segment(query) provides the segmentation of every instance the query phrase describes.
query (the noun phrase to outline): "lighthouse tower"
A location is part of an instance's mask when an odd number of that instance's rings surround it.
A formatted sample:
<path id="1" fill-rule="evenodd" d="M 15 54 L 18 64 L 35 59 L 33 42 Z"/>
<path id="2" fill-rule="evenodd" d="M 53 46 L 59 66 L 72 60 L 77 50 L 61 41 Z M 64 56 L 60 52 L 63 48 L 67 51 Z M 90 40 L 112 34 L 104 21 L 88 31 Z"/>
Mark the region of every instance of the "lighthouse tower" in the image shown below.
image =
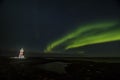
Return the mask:
<path id="1" fill-rule="evenodd" d="M 20 52 L 18 58 L 25 58 L 24 55 L 24 49 L 22 48 L 21 47 Z"/>

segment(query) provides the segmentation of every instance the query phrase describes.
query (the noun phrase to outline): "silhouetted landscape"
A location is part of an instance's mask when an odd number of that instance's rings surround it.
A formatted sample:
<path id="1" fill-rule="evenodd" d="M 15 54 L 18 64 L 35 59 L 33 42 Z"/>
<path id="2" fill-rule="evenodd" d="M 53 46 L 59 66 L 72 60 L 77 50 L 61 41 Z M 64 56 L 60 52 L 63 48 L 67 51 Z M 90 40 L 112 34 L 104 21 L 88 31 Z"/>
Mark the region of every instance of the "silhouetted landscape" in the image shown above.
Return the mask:
<path id="1" fill-rule="evenodd" d="M 86 57 L 74 58 L 70 57 L 68 58 L 64 58 L 56 57 L 58 58 L 39 57 L 29 57 L 25 59 L 15 59 L 8 57 L 0 57 L 0 79 L 3 80 L 38 80 L 119 80 L 120 78 L 120 64 L 119 62 L 120 58 L 114 58 L 96 57 L 92 58 Z"/>

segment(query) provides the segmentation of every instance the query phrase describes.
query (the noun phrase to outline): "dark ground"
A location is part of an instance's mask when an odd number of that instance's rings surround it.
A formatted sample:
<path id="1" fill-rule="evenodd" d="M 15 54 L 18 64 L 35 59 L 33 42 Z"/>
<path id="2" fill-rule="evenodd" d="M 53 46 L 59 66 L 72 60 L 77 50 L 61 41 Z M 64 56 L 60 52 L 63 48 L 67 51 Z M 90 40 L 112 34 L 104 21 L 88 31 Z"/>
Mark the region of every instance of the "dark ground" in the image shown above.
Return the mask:
<path id="1" fill-rule="evenodd" d="M 0 80 L 120 80 L 120 63 L 106 62 L 98 62 L 90 61 L 83 59 L 76 59 L 72 58 L 70 59 L 60 58 L 54 59 L 56 58 L 47 59 L 49 58 L 35 58 L 17 59 L 13 59 L 6 57 L 0 57 Z M 99 58 L 103 60 L 105 58 Z M 117 60 L 120 59 L 120 58 L 115 59 Z M 113 58 L 114 61 L 115 58 Z M 62 69 L 63 68 L 65 69 Z M 60 69 L 62 70 L 59 70 Z"/>

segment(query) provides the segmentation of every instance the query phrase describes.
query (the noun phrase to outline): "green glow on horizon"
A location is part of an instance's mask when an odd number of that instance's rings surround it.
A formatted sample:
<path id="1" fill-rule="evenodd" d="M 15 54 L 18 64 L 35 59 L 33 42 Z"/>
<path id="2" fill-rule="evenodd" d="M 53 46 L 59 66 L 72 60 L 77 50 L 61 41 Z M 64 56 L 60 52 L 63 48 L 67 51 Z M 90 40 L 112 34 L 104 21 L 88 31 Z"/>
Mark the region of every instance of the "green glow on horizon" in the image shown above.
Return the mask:
<path id="1" fill-rule="evenodd" d="M 66 35 L 59 39 L 55 41 L 49 45 L 47 47 L 45 50 L 45 52 L 50 52 L 54 50 L 55 48 L 61 46 L 59 45 L 64 45 L 64 50 L 78 47 L 82 47 L 82 46 L 94 44 L 99 43 L 107 42 L 111 41 L 120 40 L 120 28 L 117 26 L 115 25 L 119 24 L 118 22 L 114 21 L 110 21 L 108 22 L 103 22 L 91 24 L 83 25 L 79 27 L 77 28 L 79 29 L 77 29 L 71 33 Z"/>

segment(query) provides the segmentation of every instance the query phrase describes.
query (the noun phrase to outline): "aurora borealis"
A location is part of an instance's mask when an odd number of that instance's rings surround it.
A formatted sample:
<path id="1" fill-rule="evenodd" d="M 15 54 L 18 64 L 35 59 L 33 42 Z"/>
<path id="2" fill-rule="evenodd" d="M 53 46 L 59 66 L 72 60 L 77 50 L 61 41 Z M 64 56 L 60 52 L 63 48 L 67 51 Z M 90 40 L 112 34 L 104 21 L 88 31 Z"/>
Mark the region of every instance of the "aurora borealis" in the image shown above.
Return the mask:
<path id="1" fill-rule="evenodd" d="M 45 51 L 46 52 L 50 52 L 55 50 L 59 48 L 61 50 L 68 50 L 74 48 L 85 46 L 99 43 L 103 43 L 107 42 L 120 40 L 120 29 L 119 25 L 120 27 L 119 21 L 103 21 L 99 22 L 94 22 L 93 24 L 93 22 L 85 24 L 80 26 L 75 30 L 70 33 L 69 33 L 61 38 L 53 42 L 49 45 L 47 47 Z"/>

